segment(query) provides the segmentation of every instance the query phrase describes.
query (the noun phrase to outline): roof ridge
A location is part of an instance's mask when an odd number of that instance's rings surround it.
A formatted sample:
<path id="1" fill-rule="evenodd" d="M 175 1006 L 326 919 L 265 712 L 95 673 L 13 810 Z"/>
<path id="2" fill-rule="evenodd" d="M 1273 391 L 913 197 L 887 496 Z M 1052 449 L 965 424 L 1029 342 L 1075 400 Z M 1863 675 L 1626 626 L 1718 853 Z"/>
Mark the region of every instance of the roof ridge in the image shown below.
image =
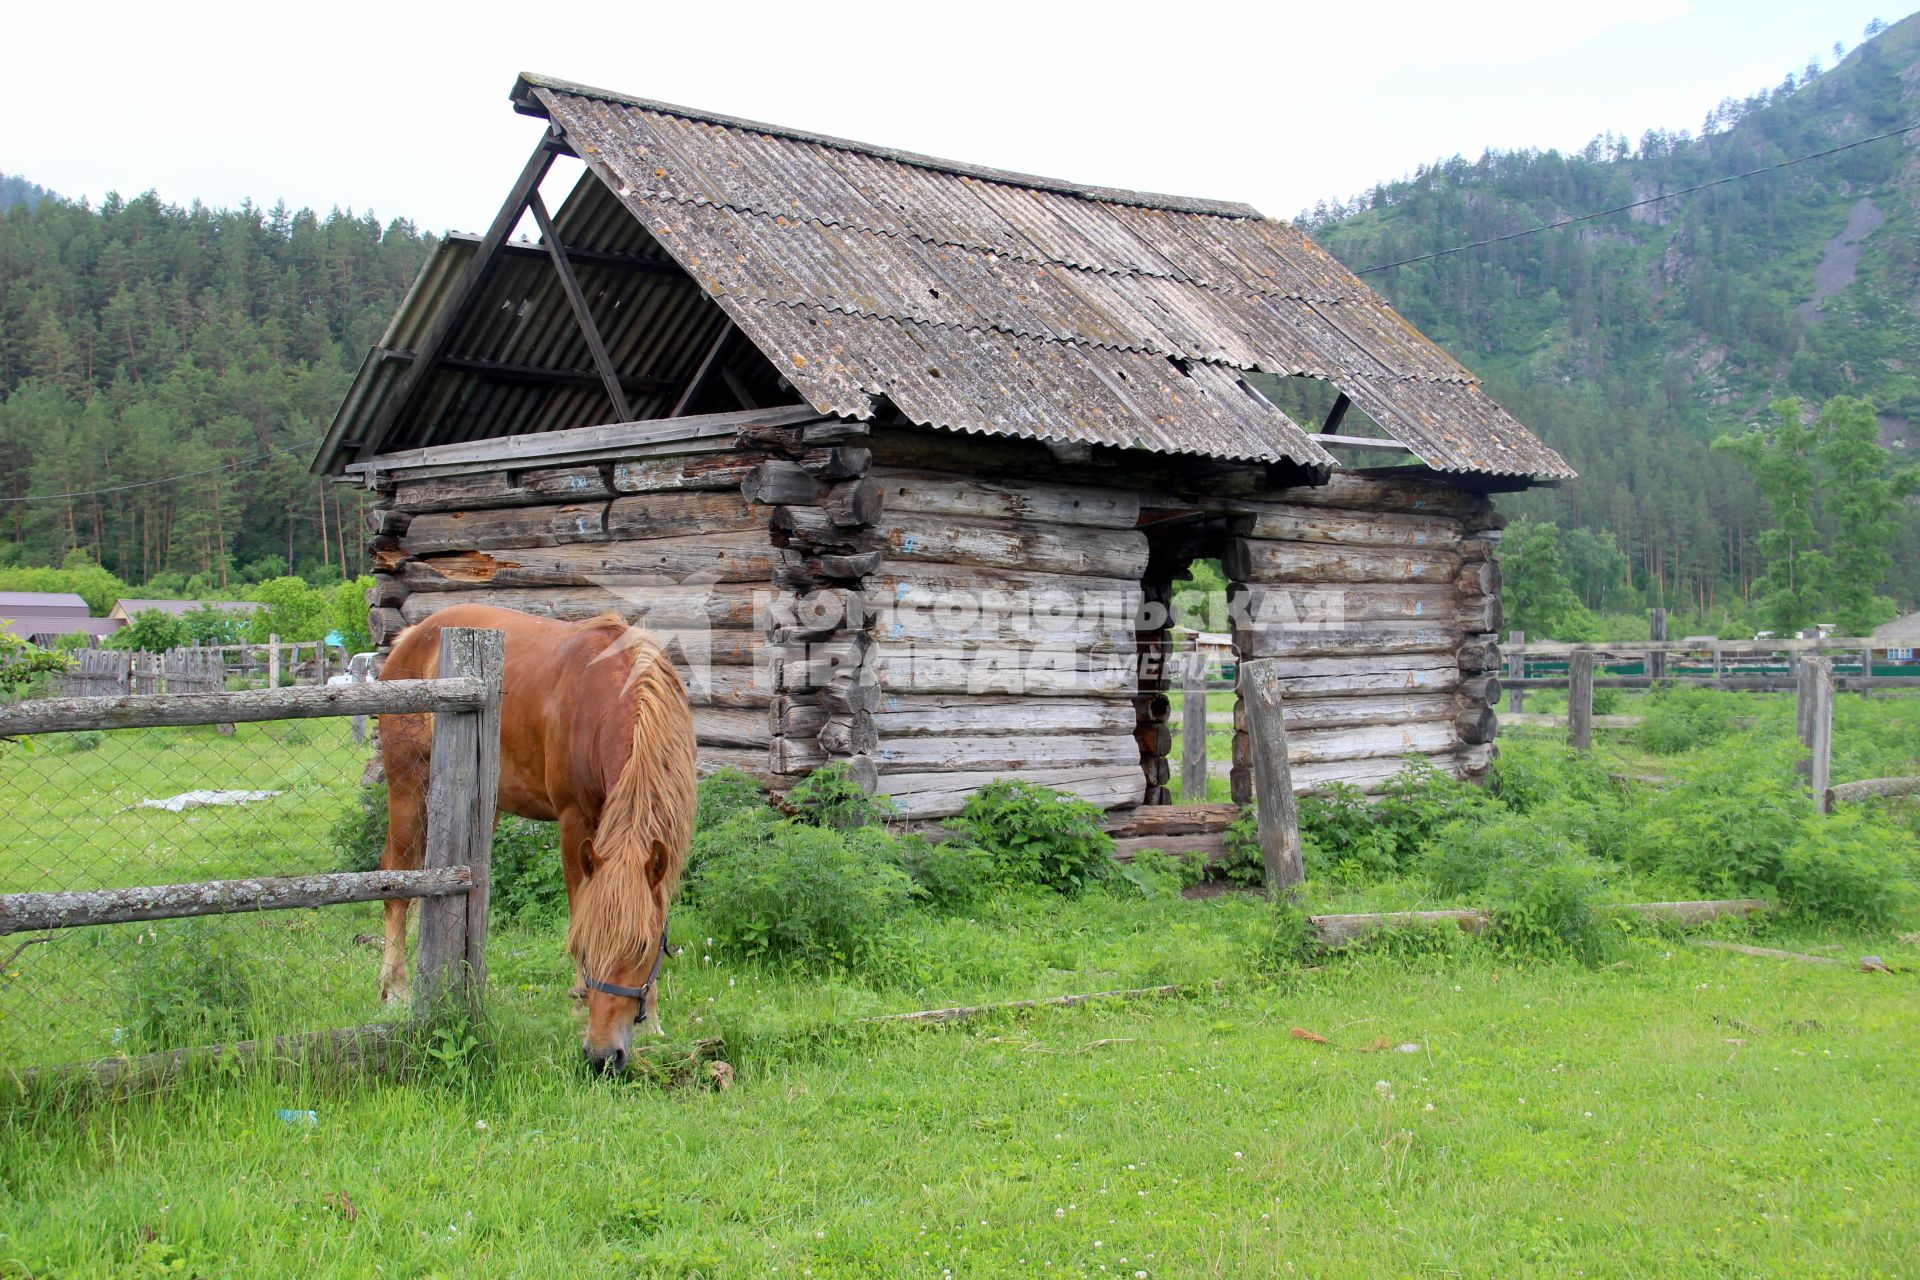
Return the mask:
<path id="1" fill-rule="evenodd" d="M 1259 210 L 1244 203 L 1111 188 L 1010 171 L 857 141 L 634 96 L 531 72 L 521 72 L 509 96 L 518 112 L 545 118 L 548 113 L 531 91 L 537 89 L 588 98 L 723 127 L 734 128 L 867 155 L 902 164 L 1005 185 L 1050 191 L 1094 201 L 1237 219 L 1266 220 Z"/>

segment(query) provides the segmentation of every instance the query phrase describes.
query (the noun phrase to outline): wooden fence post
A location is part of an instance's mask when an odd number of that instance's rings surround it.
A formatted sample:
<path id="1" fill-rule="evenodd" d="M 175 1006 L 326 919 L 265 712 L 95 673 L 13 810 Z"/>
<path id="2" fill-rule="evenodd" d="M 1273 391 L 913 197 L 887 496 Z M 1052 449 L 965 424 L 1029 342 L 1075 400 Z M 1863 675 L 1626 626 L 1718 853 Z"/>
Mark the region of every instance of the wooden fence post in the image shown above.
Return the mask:
<path id="1" fill-rule="evenodd" d="M 1593 701 L 1595 653 L 1588 649 L 1579 649 L 1569 656 L 1569 691 L 1568 742 L 1573 749 L 1584 752 L 1591 749 L 1592 741 Z"/>
<path id="2" fill-rule="evenodd" d="M 1811 715 L 1811 743 L 1810 781 L 1816 812 L 1827 813 L 1832 809 L 1830 790 L 1831 785 L 1834 705 L 1834 682 L 1830 660 L 1821 656 L 1807 659 L 1806 666 L 1813 670 L 1810 684 L 1813 700 Z"/>
<path id="3" fill-rule="evenodd" d="M 1867 697 L 1871 697 L 1873 670 L 1873 652 L 1872 648 L 1862 649 L 1862 660 L 1861 675 L 1858 687 L 1861 694 Z"/>
<path id="4" fill-rule="evenodd" d="M 1182 804 L 1197 804 L 1206 802 L 1209 769 L 1207 756 L 1209 703 L 1204 661 L 1196 631 L 1192 651 L 1186 657 L 1182 683 L 1182 746 L 1183 754 L 1181 774 Z"/>
<path id="5" fill-rule="evenodd" d="M 504 660 L 504 633 L 449 627 L 442 632 L 438 676 L 479 676 L 489 688 L 486 703 L 476 710 L 444 710 L 434 713 L 424 866 L 431 868 L 470 866 L 473 886 L 465 896 L 425 900 L 421 909 L 417 947 L 416 1012 L 429 1017 L 454 996 L 476 1013 L 485 988 L 484 948 L 490 881 L 490 859 L 499 772 L 499 696 Z"/>
<path id="6" fill-rule="evenodd" d="M 268 688 L 276 688 L 280 687 L 280 658 L 279 645 L 277 633 L 273 633 L 269 635 L 268 646 Z"/>
<path id="7" fill-rule="evenodd" d="M 1525 656 L 1524 652 L 1525 634 L 1524 630 L 1511 630 L 1509 634 L 1508 673 L 1511 683 L 1509 687 L 1509 710 L 1517 714 L 1524 711 L 1525 688 L 1518 682 L 1525 678 Z"/>
<path id="8" fill-rule="evenodd" d="M 1650 610 L 1650 641 L 1663 643 L 1668 640 L 1668 610 L 1664 608 L 1655 608 Z M 1646 674 L 1655 679 L 1665 678 L 1668 672 L 1668 657 L 1664 651 L 1654 651 L 1649 653 Z"/>
<path id="9" fill-rule="evenodd" d="M 1293 896 L 1304 883 L 1304 867 L 1283 715 L 1280 681 L 1282 659 L 1261 659 L 1239 664 L 1252 747 L 1258 831 L 1270 896 Z"/>

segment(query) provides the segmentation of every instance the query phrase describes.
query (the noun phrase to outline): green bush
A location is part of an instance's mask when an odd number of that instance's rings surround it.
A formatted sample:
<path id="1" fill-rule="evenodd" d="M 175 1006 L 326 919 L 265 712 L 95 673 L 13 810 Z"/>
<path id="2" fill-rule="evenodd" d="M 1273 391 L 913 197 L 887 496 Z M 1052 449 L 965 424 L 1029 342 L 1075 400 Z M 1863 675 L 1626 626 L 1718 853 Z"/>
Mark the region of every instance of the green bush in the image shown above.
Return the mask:
<path id="1" fill-rule="evenodd" d="M 1258 838 L 1257 809 L 1252 805 L 1245 805 L 1226 829 L 1223 840 L 1225 857 L 1220 867 L 1222 875 L 1229 883 L 1244 887 L 1259 887 L 1265 884 L 1264 861 Z"/>
<path id="2" fill-rule="evenodd" d="M 490 913 L 503 918 L 542 918 L 563 911 L 566 900 L 558 850 L 558 825 L 504 814 L 496 828 L 492 847 Z M 338 817 L 329 829 L 327 840 L 337 868 L 349 871 L 378 870 L 389 829 L 387 784 L 383 782 L 361 789 L 351 806 Z"/>
<path id="3" fill-rule="evenodd" d="M 1105 831 L 1103 811 L 1085 800 L 1044 787 L 1019 781 L 997 780 L 975 793 L 950 826 L 986 851 L 991 858 L 995 879 L 1002 883 L 1039 885 L 1070 894 L 1113 874 L 1112 841 Z"/>
<path id="4" fill-rule="evenodd" d="M 1712 744 L 1734 734 L 1742 711 L 1738 696 L 1689 686 L 1676 685 L 1654 689 L 1646 701 L 1643 722 L 1639 730 L 1639 742 L 1646 749 L 1664 755 L 1678 754 Z"/>
<path id="5" fill-rule="evenodd" d="M 1502 865 L 1526 866 L 1585 856 L 1584 850 L 1555 822 L 1545 820 L 1545 812 L 1533 814 L 1504 813 L 1486 820 L 1478 817 L 1459 819 L 1442 828 L 1428 845 L 1419 865 L 1437 893 L 1445 897 L 1478 900 L 1485 892 L 1496 871 Z"/>
<path id="6" fill-rule="evenodd" d="M 1909 835 L 1872 813 L 1845 809 L 1839 813 L 1810 817 L 1783 853 L 1778 890 L 1783 902 L 1795 912 L 1872 928 L 1886 927 L 1907 919 L 1920 900 L 1920 858 Z"/>
<path id="7" fill-rule="evenodd" d="M 1654 791 L 1641 802 L 1637 818 L 1621 841 L 1621 854 L 1634 871 L 1658 874 L 1706 893 L 1736 895 L 1773 891 L 1780 881 L 1785 851 L 1798 837 L 1811 807 L 1794 774 L 1794 761 L 1805 752 L 1794 742 L 1761 741 L 1744 744 L 1726 742 L 1716 751 L 1705 753 L 1673 784 Z"/>
<path id="8" fill-rule="evenodd" d="M 834 763 L 816 770 L 787 793 L 786 804 L 797 820 L 812 826 L 846 830 L 884 821 L 892 812 L 891 802 L 887 797 L 867 793 L 857 784 L 845 764 Z"/>
<path id="9" fill-rule="evenodd" d="M 695 822 L 695 831 L 715 826 L 737 811 L 766 807 L 766 791 L 758 780 L 741 770 L 727 766 L 699 780 L 696 791 L 697 803 Z"/>
<path id="10" fill-rule="evenodd" d="M 228 921 L 186 920 L 155 924 L 137 946 L 138 960 L 127 967 L 126 1048 L 138 1050 L 160 1050 L 226 1042 L 249 1037 L 254 1004 L 263 984 L 244 933 Z"/>
<path id="11" fill-rule="evenodd" d="M 1492 863 L 1486 879 L 1485 894 L 1497 940 L 1509 949 L 1554 951 L 1565 950 L 1590 961 L 1605 953 L 1611 937 L 1593 909 L 1607 877 L 1604 865 L 1563 843 L 1549 840 L 1530 850 L 1517 851 Z"/>
<path id="12" fill-rule="evenodd" d="M 762 838 L 713 850 L 692 876 L 703 919 L 723 950 L 747 957 L 782 960 L 809 969 L 857 968 L 887 941 L 889 927 L 911 899 L 914 886 L 907 873 L 875 852 L 873 837 L 786 821 L 776 821 L 759 831 Z M 742 820 L 738 814 L 723 827 Z"/>
<path id="13" fill-rule="evenodd" d="M 98 730 L 79 730 L 61 735 L 59 739 L 60 749 L 69 753 L 84 753 L 98 749 L 105 740 L 105 733 Z"/>
<path id="14" fill-rule="evenodd" d="M 777 812 L 763 805 L 734 809 L 709 825 L 696 825 L 683 873 L 683 894 L 690 900 L 698 900 L 701 881 L 699 873 L 709 862 L 722 855 L 736 851 L 759 849 L 767 844 L 783 821 Z"/>
<path id="15" fill-rule="evenodd" d="M 501 819 L 493 839 L 490 915 L 516 919 L 541 920 L 565 915 L 567 903 L 559 846 L 558 823 L 534 821 L 509 814 Z"/>
<path id="16" fill-rule="evenodd" d="M 351 806 L 336 819 L 329 829 L 327 840 L 337 868 L 344 871 L 365 872 L 379 869 L 388 830 L 388 787 L 384 781 L 361 789 Z"/>
<path id="17" fill-rule="evenodd" d="M 1398 867 L 1398 842 L 1395 831 L 1380 822 L 1373 806 L 1356 787 L 1336 781 L 1319 792 L 1301 797 L 1298 803 L 1298 819 L 1304 859 L 1311 875 L 1343 882 L 1361 882 L 1391 875 Z"/>
<path id="18" fill-rule="evenodd" d="M 1618 801 L 1618 789 L 1607 775 L 1605 766 L 1590 753 L 1575 752 L 1561 742 L 1519 739 L 1509 743 L 1503 741 L 1490 776 L 1490 793 L 1510 810 L 1523 813 L 1568 799 L 1599 805 L 1611 805 Z"/>
<path id="19" fill-rule="evenodd" d="M 876 828 L 864 828 L 848 837 L 872 856 L 890 859 L 911 878 L 918 898 L 929 906 L 943 910 L 964 907 L 975 901 L 992 875 L 992 860 L 985 850 L 965 841 L 932 842 L 914 832 L 891 837 Z"/>
<path id="20" fill-rule="evenodd" d="M 1202 857 L 1187 858 L 1155 849 L 1144 849 L 1136 852 L 1129 861 L 1120 865 L 1120 875 L 1149 897 L 1177 896 L 1185 889 L 1201 882 L 1206 877 L 1206 863 Z"/>

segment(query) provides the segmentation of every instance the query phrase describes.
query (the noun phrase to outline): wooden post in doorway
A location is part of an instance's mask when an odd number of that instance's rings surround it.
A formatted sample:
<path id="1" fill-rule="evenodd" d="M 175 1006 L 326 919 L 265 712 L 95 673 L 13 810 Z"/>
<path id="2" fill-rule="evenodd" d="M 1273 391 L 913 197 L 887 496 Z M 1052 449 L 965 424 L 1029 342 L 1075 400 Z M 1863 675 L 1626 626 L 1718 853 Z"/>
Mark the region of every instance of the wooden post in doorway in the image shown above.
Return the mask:
<path id="1" fill-rule="evenodd" d="M 1657 643 L 1665 643 L 1668 639 L 1668 610 L 1664 608 L 1655 608 L 1650 610 L 1650 639 Z M 1646 674 L 1654 679 L 1664 679 L 1668 673 L 1668 654 L 1662 650 L 1655 650 L 1649 653 Z"/>
<path id="2" fill-rule="evenodd" d="M 1516 715 L 1524 711 L 1525 688 L 1520 682 L 1525 676 L 1525 657 L 1524 653 L 1525 631 L 1515 630 L 1509 632 L 1508 664 L 1509 688 L 1509 710 Z"/>
<path id="3" fill-rule="evenodd" d="M 1239 670 L 1253 752 L 1254 792 L 1259 836 L 1269 896 L 1295 896 L 1304 883 L 1304 867 L 1283 715 L 1280 681 L 1282 659 L 1262 659 L 1240 662 Z"/>
<path id="4" fill-rule="evenodd" d="M 1182 750 L 1181 787 L 1183 804 L 1197 804 L 1206 802 L 1209 771 L 1207 753 L 1209 703 L 1204 659 L 1197 630 L 1193 635 L 1193 648 L 1184 657 L 1182 680 Z"/>

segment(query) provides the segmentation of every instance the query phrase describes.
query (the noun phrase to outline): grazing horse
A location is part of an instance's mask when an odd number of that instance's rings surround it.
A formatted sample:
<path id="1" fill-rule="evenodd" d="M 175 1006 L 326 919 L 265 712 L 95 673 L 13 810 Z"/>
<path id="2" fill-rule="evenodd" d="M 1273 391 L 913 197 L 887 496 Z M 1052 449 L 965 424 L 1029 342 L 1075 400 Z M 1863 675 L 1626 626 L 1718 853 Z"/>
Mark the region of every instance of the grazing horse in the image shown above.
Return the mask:
<path id="1" fill-rule="evenodd" d="M 569 914 L 568 946 L 586 988 L 587 1020 L 582 1049 L 592 1066 L 618 1073 L 627 1064 L 634 1024 L 644 1019 L 650 1034 L 660 1034 L 655 983 L 665 942 L 665 919 L 689 849 L 695 809 L 695 742 L 687 694 L 658 640 L 613 614 L 568 624 L 481 604 L 445 608 L 402 633 L 380 673 L 384 680 L 434 677 L 444 627 L 495 629 L 505 632 L 498 811 L 558 823 Z M 418 867 L 422 857 L 431 744 L 431 717 L 424 713 L 380 717 L 380 748 L 389 785 L 389 831 L 381 862 L 382 869 Z M 406 995 L 406 900 L 389 900 L 385 912 L 386 943 L 380 981 L 383 1000 Z"/>

